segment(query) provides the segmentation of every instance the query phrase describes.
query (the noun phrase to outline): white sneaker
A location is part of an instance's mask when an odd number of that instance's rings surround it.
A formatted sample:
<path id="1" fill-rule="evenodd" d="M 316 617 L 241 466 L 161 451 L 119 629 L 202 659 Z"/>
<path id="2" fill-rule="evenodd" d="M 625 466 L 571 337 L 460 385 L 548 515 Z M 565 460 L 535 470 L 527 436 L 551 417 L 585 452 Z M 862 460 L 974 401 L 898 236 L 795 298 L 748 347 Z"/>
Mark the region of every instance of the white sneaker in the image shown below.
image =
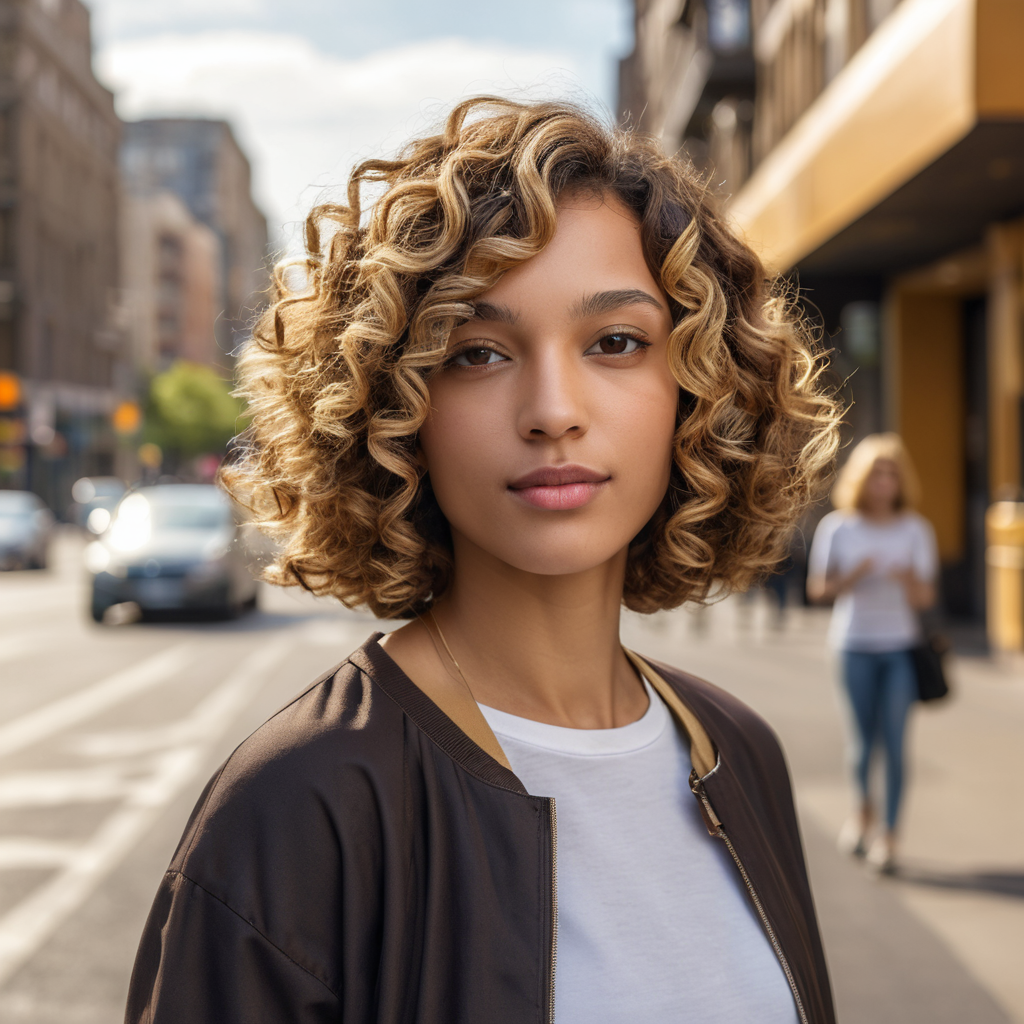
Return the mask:
<path id="1" fill-rule="evenodd" d="M 873 873 L 883 875 L 893 875 L 896 871 L 895 855 L 891 844 L 883 837 L 878 837 L 871 845 L 866 857 L 866 863 L 869 870 Z"/>
<path id="2" fill-rule="evenodd" d="M 842 854 L 859 858 L 863 858 L 867 852 L 866 835 L 858 817 L 852 816 L 845 822 L 840 831 L 837 841 L 837 847 Z"/>

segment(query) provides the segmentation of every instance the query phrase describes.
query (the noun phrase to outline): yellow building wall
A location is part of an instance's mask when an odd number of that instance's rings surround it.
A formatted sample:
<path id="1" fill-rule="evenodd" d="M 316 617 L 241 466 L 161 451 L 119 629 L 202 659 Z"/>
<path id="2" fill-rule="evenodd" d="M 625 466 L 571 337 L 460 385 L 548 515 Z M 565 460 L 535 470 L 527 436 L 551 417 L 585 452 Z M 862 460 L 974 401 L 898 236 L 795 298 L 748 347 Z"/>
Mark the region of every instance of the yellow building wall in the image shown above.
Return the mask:
<path id="1" fill-rule="evenodd" d="M 728 205 L 731 221 L 771 268 L 783 272 L 875 205 L 964 137 L 977 122 L 975 27 L 975 0 L 903 0 L 765 159 Z"/>
<path id="2" fill-rule="evenodd" d="M 891 328 L 894 332 L 895 375 L 894 409 L 897 427 L 917 469 L 922 485 L 921 511 L 935 527 L 941 559 L 951 562 L 963 557 L 965 530 L 965 401 L 962 366 L 963 350 L 962 302 L 958 297 L 897 289 L 891 297 Z"/>
<path id="3" fill-rule="evenodd" d="M 1021 72 L 1021 41 L 1024 37 L 1024 2 L 1020 0 L 975 0 L 977 5 L 976 22 L 976 99 L 979 116 L 983 118 L 1018 117 L 1024 108 L 1024 76 Z"/>
<path id="4" fill-rule="evenodd" d="M 994 498 L 1012 497 L 1022 483 L 1020 475 L 1021 464 L 1019 410 L 1020 397 L 1024 392 L 1024 356 L 1022 352 L 1021 305 L 1022 262 L 1024 239 L 1021 222 L 989 226 L 987 238 L 990 261 L 990 273 L 988 293 L 988 333 L 990 489 Z"/>
<path id="5" fill-rule="evenodd" d="M 732 222 L 774 270 L 788 270 L 915 175 L 962 138 L 981 121 L 1024 117 L 1024 0 L 903 0 L 762 162 L 727 206 Z"/>

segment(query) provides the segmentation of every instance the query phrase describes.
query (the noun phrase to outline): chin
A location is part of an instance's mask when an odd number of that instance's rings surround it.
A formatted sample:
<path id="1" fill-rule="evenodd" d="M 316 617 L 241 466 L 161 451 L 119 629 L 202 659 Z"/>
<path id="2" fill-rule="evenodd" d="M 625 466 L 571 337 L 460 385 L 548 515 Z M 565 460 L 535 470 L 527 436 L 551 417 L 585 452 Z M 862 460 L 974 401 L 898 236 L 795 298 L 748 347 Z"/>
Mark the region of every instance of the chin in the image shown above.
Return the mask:
<path id="1" fill-rule="evenodd" d="M 573 531 L 574 536 L 566 537 L 564 531 L 556 531 L 554 536 L 538 536 L 544 531 L 531 531 L 530 536 L 516 537 L 498 545 L 481 545 L 494 557 L 520 571 L 543 576 L 568 576 L 587 572 L 607 564 L 625 549 L 634 534 L 624 537 L 593 536 L 586 532 Z"/>

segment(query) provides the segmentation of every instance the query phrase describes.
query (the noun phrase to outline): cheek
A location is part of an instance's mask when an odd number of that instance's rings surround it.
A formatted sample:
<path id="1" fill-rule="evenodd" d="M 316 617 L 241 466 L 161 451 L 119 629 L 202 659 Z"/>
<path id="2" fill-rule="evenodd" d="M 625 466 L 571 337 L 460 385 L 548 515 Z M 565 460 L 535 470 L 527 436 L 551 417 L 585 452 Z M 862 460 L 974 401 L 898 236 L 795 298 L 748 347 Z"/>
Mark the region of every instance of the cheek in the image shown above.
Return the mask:
<path id="1" fill-rule="evenodd" d="M 431 412 L 420 431 L 419 442 L 423 462 L 430 475 L 435 494 L 442 503 L 449 494 L 456 498 L 474 485 L 487 466 L 492 466 L 503 442 L 500 410 L 494 401 L 484 401 L 470 389 L 462 391 L 440 387 L 431 391 Z"/>
<path id="2" fill-rule="evenodd" d="M 617 404 L 609 422 L 616 438 L 622 473 L 628 479 L 637 499 L 643 495 L 657 507 L 665 493 L 671 471 L 674 437 L 677 423 L 679 392 L 673 379 L 643 389 L 626 401 Z"/>

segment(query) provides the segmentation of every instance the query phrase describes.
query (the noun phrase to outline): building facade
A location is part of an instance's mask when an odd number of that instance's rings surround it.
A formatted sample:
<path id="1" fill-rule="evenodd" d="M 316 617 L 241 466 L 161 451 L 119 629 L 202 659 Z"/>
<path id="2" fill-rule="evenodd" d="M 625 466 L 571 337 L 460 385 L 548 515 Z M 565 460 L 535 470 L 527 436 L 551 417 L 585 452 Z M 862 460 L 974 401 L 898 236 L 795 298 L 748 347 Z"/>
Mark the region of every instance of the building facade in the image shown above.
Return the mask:
<path id="1" fill-rule="evenodd" d="M 130 231 L 140 237 L 125 244 L 150 245 L 160 269 L 150 284 L 160 295 L 161 312 L 155 319 L 141 307 L 152 307 L 138 274 L 131 278 L 135 300 L 134 319 L 143 326 L 144 344 L 149 345 L 148 365 L 155 366 L 173 356 L 177 348 L 210 353 L 200 361 L 231 367 L 231 355 L 248 335 L 251 321 L 264 300 L 268 281 L 268 224 L 252 198 L 250 162 L 236 140 L 228 122 L 183 118 L 142 120 L 125 124 L 121 162 L 128 209 L 140 218 Z M 210 350 L 184 327 L 204 300 L 194 292 L 199 287 L 195 273 L 211 240 L 216 245 L 215 302 L 215 349 Z M 173 198 L 178 199 L 177 228 L 169 228 Z M 174 310 L 174 274 L 179 278 L 177 314 Z M 178 271 L 170 269 L 175 260 L 181 265 Z M 186 228 L 186 217 L 194 226 Z M 210 236 L 202 239 L 203 228 Z"/>
<path id="2" fill-rule="evenodd" d="M 635 0 L 634 17 L 635 48 L 621 63 L 619 77 L 619 109 L 624 122 L 659 138 L 667 153 L 681 153 L 703 172 L 713 174 L 720 188 L 729 192 L 749 175 L 752 157 L 751 141 L 754 110 L 755 82 L 751 13 L 747 0 Z"/>
<path id="3" fill-rule="evenodd" d="M 20 381 L 18 401 L 3 413 L 0 435 L 0 486 L 31 487 L 60 512 L 69 499 L 71 483 L 80 475 L 113 472 L 117 447 L 108 419 L 127 376 L 123 332 L 119 325 L 117 228 L 120 123 L 114 112 L 113 97 L 92 75 L 89 13 L 80 0 L 0 0 L 0 368 Z"/>
<path id="4" fill-rule="evenodd" d="M 923 477 L 923 511 L 936 526 L 943 565 L 943 600 L 949 612 L 969 620 L 996 622 L 1018 596 L 1003 583 L 986 539 L 986 518 L 998 500 L 1019 500 L 1024 476 L 1024 326 L 1024 73 L 1024 3 L 1005 0 L 736 0 L 748 23 L 755 82 L 747 169 L 713 174 L 729 216 L 771 267 L 798 281 L 809 311 L 820 321 L 852 404 L 849 417 L 853 437 L 886 428 L 901 432 Z M 689 0 L 674 4 L 673 32 L 691 31 L 709 16 L 717 0 Z M 670 147 L 718 131 L 714 118 L 688 125 Z M 672 79 L 653 77 L 649 90 L 676 89 Z M 638 55 L 643 11 L 655 0 L 638 0 Z M 646 99 L 623 91 L 631 111 Z"/>
<path id="5" fill-rule="evenodd" d="M 161 190 L 142 195 L 125 191 L 122 213 L 123 296 L 125 319 L 133 351 L 133 362 L 143 376 L 159 372 L 181 359 L 214 367 L 222 363 L 217 336 L 217 324 L 223 305 L 221 242 L 214 230 L 195 218 L 182 200 L 172 192 Z"/>

